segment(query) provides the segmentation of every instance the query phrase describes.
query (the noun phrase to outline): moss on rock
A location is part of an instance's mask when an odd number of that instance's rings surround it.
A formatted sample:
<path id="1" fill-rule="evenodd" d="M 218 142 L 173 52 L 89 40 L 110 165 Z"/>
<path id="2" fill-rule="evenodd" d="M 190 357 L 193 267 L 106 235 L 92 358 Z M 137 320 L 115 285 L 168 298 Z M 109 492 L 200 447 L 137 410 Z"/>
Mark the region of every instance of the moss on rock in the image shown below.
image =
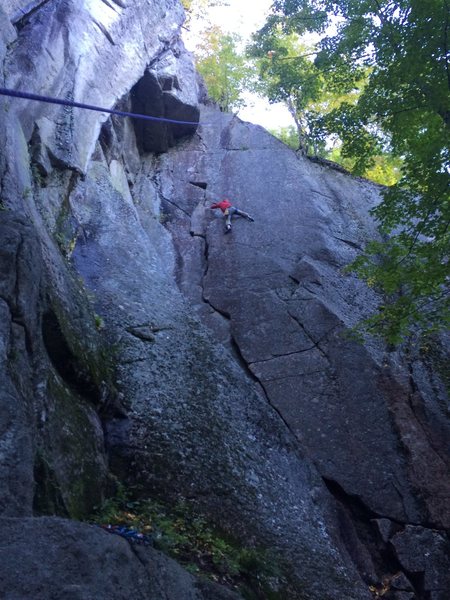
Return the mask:
<path id="1" fill-rule="evenodd" d="M 92 512 L 94 506 L 102 502 L 107 481 L 108 475 L 102 428 L 99 420 L 93 408 L 61 381 L 55 373 L 49 380 L 48 387 L 49 399 L 51 403 L 48 411 L 46 426 L 40 441 L 35 464 L 36 489 L 35 496 L 35 509 L 38 514 L 54 514 L 79 519 Z"/>

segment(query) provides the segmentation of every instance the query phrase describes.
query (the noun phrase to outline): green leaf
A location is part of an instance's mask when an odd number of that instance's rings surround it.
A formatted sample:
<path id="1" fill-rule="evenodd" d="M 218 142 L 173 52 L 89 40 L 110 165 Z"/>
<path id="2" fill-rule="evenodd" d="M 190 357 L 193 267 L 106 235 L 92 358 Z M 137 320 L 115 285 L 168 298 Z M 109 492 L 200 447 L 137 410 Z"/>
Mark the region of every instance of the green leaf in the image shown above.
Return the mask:
<path id="1" fill-rule="evenodd" d="M 389 185 L 383 193 L 383 200 L 372 213 L 378 220 L 383 241 L 367 245 L 366 252 L 349 267 L 385 296 L 385 303 L 365 324 L 366 328 L 396 343 L 417 327 L 429 332 L 447 328 L 449 324 L 450 236 L 450 138 L 449 49 L 450 17 L 446 0 L 376 0 L 277 0 L 274 4 L 274 12 L 256 37 L 251 52 L 261 60 L 260 72 L 272 97 L 291 101 L 304 135 L 315 137 L 310 128 L 311 103 L 315 103 L 315 126 L 322 139 L 338 140 L 329 158 L 338 160 L 353 172 Z M 280 61 L 291 52 L 286 40 L 307 33 L 322 33 L 313 67 L 304 59 L 289 69 L 268 62 L 264 55 L 269 45 L 279 51 Z M 335 103 L 327 107 L 327 93 Z"/>

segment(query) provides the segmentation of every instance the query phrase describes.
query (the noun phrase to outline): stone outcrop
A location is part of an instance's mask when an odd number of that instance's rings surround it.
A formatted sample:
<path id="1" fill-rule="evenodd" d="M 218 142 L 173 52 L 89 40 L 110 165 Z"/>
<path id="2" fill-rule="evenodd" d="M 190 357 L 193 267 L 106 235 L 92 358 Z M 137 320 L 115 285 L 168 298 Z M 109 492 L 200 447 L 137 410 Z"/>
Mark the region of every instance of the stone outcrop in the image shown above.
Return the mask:
<path id="1" fill-rule="evenodd" d="M 12 548 L 2 559 L 0 591 L 5 598 L 188 598 L 198 600 L 237 598 L 239 594 L 195 578 L 155 549 L 135 546 L 75 519 L 83 519 L 113 491 L 117 478 L 146 497 L 183 502 L 239 545 L 271 550 L 281 571 L 272 581 L 272 593 L 284 598 L 308 600 L 368 599 L 376 594 L 395 600 L 444 600 L 448 589 L 449 507 L 448 398 L 445 387 L 445 340 L 389 351 L 377 340 L 356 343 L 346 334 L 381 301 L 374 292 L 343 269 L 377 232 L 369 211 L 379 200 L 379 187 L 298 155 L 261 129 L 198 103 L 202 87 L 180 39 L 183 10 L 176 0 L 123 2 L 117 0 L 10 2 L 0 12 L 0 77 L 3 86 L 156 117 L 163 121 L 111 117 L 104 113 L 22 100 L 0 99 L 0 139 L 8 151 L 0 154 L 0 354 L 1 510 L 3 535 Z M 224 195 L 255 217 L 255 223 L 235 218 L 231 235 L 223 235 L 223 219 L 208 208 Z"/>
<path id="2" fill-rule="evenodd" d="M 2 405 L 2 514 L 6 516 L 31 515 L 34 509 L 54 510 L 65 515 L 81 516 L 102 498 L 102 491 L 107 481 L 107 461 L 104 448 L 103 433 L 97 412 L 106 401 L 102 396 L 102 387 L 107 385 L 108 373 L 93 324 L 93 318 L 74 286 L 66 291 L 67 305 L 63 308 L 58 300 L 51 298 L 52 293 L 47 284 L 39 241 L 33 226 L 23 218 L 9 210 L 0 213 L 0 228 L 2 244 L 0 255 L 0 295 L 2 310 L 1 333 Z M 64 319 L 63 315 L 72 313 L 73 322 Z M 86 336 L 82 348 L 77 335 L 82 336 Z"/>
<path id="3" fill-rule="evenodd" d="M 3 542 L 0 552 L 2 567 L 2 578 L 1 583 L 2 597 L 9 600 L 31 598 L 38 600 L 47 600 L 51 598 L 61 598 L 75 600 L 90 600 L 94 598 L 100 600 L 142 598 L 153 600 L 238 600 L 240 596 L 214 583 L 202 582 L 190 575 L 174 561 L 151 548 L 130 545 L 127 541 L 103 531 L 97 527 L 55 518 L 44 517 L 39 519 L 0 519 L 3 535 Z M 24 577 L 24 573 L 29 573 L 30 577 Z"/>

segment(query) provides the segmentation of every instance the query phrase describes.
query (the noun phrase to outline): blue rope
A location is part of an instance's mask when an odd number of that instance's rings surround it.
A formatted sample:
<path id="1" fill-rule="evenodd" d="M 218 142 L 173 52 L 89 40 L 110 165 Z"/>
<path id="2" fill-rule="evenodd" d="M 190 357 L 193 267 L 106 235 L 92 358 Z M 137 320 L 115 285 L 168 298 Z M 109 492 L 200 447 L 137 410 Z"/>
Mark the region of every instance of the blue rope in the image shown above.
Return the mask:
<path id="1" fill-rule="evenodd" d="M 110 533 L 118 535 L 124 538 L 128 541 L 134 543 L 146 545 L 153 545 L 153 540 L 151 536 L 141 533 L 135 529 L 131 528 L 127 526 L 117 525 L 99 525 L 102 529 Z"/>
<path id="2" fill-rule="evenodd" d="M 67 106 L 84 109 L 107 113 L 124 117 L 128 117 L 154 121 L 158 121 L 175 124 L 197 126 L 201 124 L 199 122 L 185 121 L 153 116 L 108 109 L 92 105 L 46 96 L 4 88 L 0 88 L 0 95 L 31 100 L 36 101 Z"/>

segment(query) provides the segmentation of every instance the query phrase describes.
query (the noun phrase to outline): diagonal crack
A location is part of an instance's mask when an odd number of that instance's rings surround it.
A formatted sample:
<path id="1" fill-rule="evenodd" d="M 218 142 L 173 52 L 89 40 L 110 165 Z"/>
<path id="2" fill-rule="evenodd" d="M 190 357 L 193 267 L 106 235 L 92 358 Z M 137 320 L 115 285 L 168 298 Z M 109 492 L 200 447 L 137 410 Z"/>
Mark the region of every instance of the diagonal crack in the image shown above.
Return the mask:
<path id="1" fill-rule="evenodd" d="M 149 70 L 156 64 L 167 54 L 171 51 L 171 47 L 170 42 L 165 41 L 167 42 L 164 42 L 161 49 L 155 57 L 151 60 L 147 66 L 147 70 Z"/>
<path id="2" fill-rule="evenodd" d="M 316 341 L 308 331 L 304 325 L 297 316 L 293 315 L 288 309 L 287 311 L 289 315 L 297 324 L 301 329 L 305 335 L 312 343 L 314 348 L 316 348 L 324 357 L 330 364 L 330 359 L 326 353 L 320 345 L 322 341 L 326 339 L 331 332 L 335 330 L 338 326 L 336 325 L 324 334 L 320 339 Z"/>
<path id="3" fill-rule="evenodd" d="M 254 376 L 257 380 L 260 386 L 262 392 L 268 404 L 274 411 L 279 417 L 286 428 L 296 441 L 299 439 L 297 435 L 291 425 L 286 419 L 279 408 L 273 403 L 267 390 L 265 386 L 265 380 L 264 382 L 260 380 Z"/>
<path id="4" fill-rule="evenodd" d="M 313 190 L 312 188 L 311 193 L 317 194 L 325 198 L 332 200 L 332 201 L 336 199 L 331 196 L 326 194 L 318 190 Z"/>
<path id="5" fill-rule="evenodd" d="M 32 15 L 46 4 L 50 2 L 50 0 L 35 0 L 28 3 L 24 8 L 20 8 L 17 12 L 13 14 L 11 18 L 11 22 L 19 29 L 23 28 L 26 23 L 26 19 L 32 16 Z"/>
<path id="6" fill-rule="evenodd" d="M 262 380 L 256 377 L 256 378 L 262 385 L 262 382 L 266 383 L 270 383 L 276 381 L 284 381 L 288 379 L 295 379 L 300 377 L 304 377 L 321 373 L 323 373 L 326 371 L 323 369 L 319 369 L 317 370 L 300 373 L 296 373 L 292 375 L 288 375 L 284 374 L 280 377 L 266 378 Z M 250 364 L 255 365 L 260 364 L 257 362 L 256 362 Z M 267 362 L 266 360 L 261 362 Z"/>
<path id="7" fill-rule="evenodd" d="M 272 401 L 264 385 L 265 382 L 261 381 L 250 368 L 250 364 L 244 357 L 240 347 L 236 339 L 233 335 L 230 327 L 230 342 L 234 356 L 240 366 L 249 378 L 252 381 L 258 386 L 258 390 L 267 403 L 281 421 L 289 433 L 294 439 L 298 439 L 291 425 L 285 418 L 280 410 Z M 229 321 L 231 321 L 230 314 L 214 305 L 206 296 L 205 283 L 205 278 L 209 269 L 209 258 L 210 246 L 206 235 L 192 234 L 191 235 L 204 238 L 204 251 L 203 258 L 204 264 L 203 273 L 201 281 L 202 295 L 202 301 L 206 304 L 215 312 Z M 179 208 L 182 212 L 189 216 L 185 211 L 172 202 L 163 197 L 163 199 Z M 315 345 L 312 341 L 312 346 L 306 350 L 314 349 Z"/>
<path id="8" fill-rule="evenodd" d="M 103 24 L 98 21 L 94 19 L 93 18 L 93 22 L 113 46 L 117 45 L 111 35 Z"/>
<path id="9" fill-rule="evenodd" d="M 279 358 L 297 355 L 305 353 L 315 349 L 317 345 L 313 345 L 308 347 L 301 350 L 297 350 L 295 351 L 277 354 L 272 354 L 270 358 L 260 360 L 256 360 L 247 364 L 252 365 L 257 365 L 267 363 Z"/>
<path id="10" fill-rule="evenodd" d="M 362 250 L 362 246 L 356 242 L 336 236 L 333 235 L 332 237 L 337 240 L 342 242 L 358 250 Z"/>
<path id="11" fill-rule="evenodd" d="M 116 8 L 107 0 L 102 0 L 103 3 L 107 6 L 113 10 L 117 13 L 118 12 Z M 112 0 L 116 5 L 121 7 L 124 8 L 127 6 L 123 4 L 118 1 Z"/>
<path id="12" fill-rule="evenodd" d="M 161 194 L 161 191 L 160 193 L 161 197 L 165 203 L 166 202 L 179 210 L 188 217 L 191 218 L 191 216 L 186 210 L 181 207 L 175 202 L 171 200 L 170 200 Z"/>
<path id="13" fill-rule="evenodd" d="M 231 343 L 234 351 L 238 359 L 238 363 L 251 380 L 258 384 L 260 391 L 267 403 L 277 415 L 291 435 L 296 439 L 298 438 L 292 427 L 280 410 L 272 401 L 268 392 L 265 386 L 266 383 L 287 378 L 288 377 L 283 377 L 264 380 L 261 380 L 250 368 L 252 364 L 257 364 L 256 362 L 252 363 L 248 363 L 242 353 L 239 344 L 230 332 Z M 230 320 L 230 315 L 218 309 L 208 300 L 204 297 L 204 301 L 216 312 L 229 320 Z M 323 372 L 323 370 L 311 372 L 311 374 Z M 299 375 L 297 374 L 294 376 L 289 377 L 295 377 Z M 309 375 L 309 373 L 303 375 Z"/>
<path id="14" fill-rule="evenodd" d="M 201 188 L 201 189 L 206 190 L 207 188 L 207 183 L 205 182 L 203 182 L 189 181 L 189 184 L 193 185 L 193 186 Z"/>

